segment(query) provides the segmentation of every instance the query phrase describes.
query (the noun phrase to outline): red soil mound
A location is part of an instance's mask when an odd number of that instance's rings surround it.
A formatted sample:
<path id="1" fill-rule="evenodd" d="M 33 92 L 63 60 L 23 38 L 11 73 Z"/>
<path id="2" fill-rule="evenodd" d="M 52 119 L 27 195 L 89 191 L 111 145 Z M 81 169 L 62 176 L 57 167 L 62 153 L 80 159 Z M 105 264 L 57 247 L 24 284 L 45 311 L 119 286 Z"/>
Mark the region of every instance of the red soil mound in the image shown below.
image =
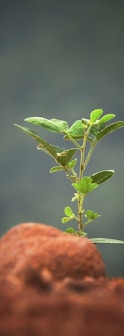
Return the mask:
<path id="1" fill-rule="evenodd" d="M 112 279 L 110 280 L 105 277 L 105 268 L 101 257 L 95 245 L 85 238 L 80 238 L 68 235 L 54 228 L 36 223 L 26 223 L 14 227 L 7 233 L 3 236 L 0 242 L 0 336 L 100 336 L 124 336 L 124 279 Z"/>
<path id="2" fill-rule="evenodd" d="M 6 234 L 5 234 L 1 240 L 0 255 L 0 272 L 5 275 L 12 274 L 18 275 L 19 277 L 23 277 L 26 269 L 32 267 L 40 272 L 45 268 L 49 270 L 55 279 L 62 279 L 66 277 L 71 277 L 77 279 L 79 279 L 85 276 L 90 276 L 96 278 L 103 276 L 105 276 L 105 268 L 101 257 L 95 245 L 94 245 L 86 238 L 75 237 L 62 232 L 55 228 L 35 223 L 26 223 L 14 227 Z"/>

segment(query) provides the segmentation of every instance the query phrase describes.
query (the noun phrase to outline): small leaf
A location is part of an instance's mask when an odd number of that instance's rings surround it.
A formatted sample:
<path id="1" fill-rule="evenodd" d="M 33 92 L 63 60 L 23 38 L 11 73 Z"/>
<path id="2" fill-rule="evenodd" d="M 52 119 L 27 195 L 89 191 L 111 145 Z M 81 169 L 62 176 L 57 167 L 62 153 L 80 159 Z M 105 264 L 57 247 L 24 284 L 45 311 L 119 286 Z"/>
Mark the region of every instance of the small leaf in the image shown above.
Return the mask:
<path id="1" fill-rule="evenodd" d="M 67 228 L 66 231 L 68 233 L 75 233 L 76 232 L 75 229 L 70 227 L 71 228 Z"/>
<path id="2" fill-rule="evenodd" d="M 90 120 L 85 118 L 82 118 L 81 120 L 83 125 L 87 127 L 89 126 L 90 122 Z"/>
<path id="3" fill-rule="evenodd" d="M 87 236 L 87 233 L 82 231 L 76 231 L 76 234 L 79 236 L 83 236 L 83 237 Z"/>
<path id="4" fill-rule="evenodd" d="M 101 243 L 116 244 L 124 244 L 124 241 L 120 240 L 105 238 L 93 238 L 91 239 L 90 239 L 92 243 Z"/>
<path id="5" fill-rule="evenodd" d="M 71 201 L 73 202 L 77 200 L 77 196 L 73 196 Z M 76 194 L 75 193 L 75 195 L 76 195 Z"/>
<path id="6" fill-rule="evenodd" d="M 116 114 L 108 114 L 104 115 L 99 121 L 99 124 L 104 123 L 106 123 L 112 119 L 116 117 Z"/>
<path id="7" fill-rule="evenodd" d="M 116 122 L 111 124 L 107 126 L 101 131 L 96 134 L 96 138 L 97 142 L 99 141 L 105 136 L 110 133 L 111 133 L 116 130 L 122 127 L 124 127 L 124 122 L 122 121 L 118 121 Z"/>
<path id="8" fill-rule="evenodd" d="M 63 225 L 64 224 L 68 222 L 74 218 L 72 217 L 63 217 L 62 220 Z"/>
<path id="9" fill-rule="evenodd" d="M 66 132 L 65 139 L 68 139 L 68 134 L 73 138 L 78 139 L 82 139 L 84 135 L 84 131 L 83 128 L 84 128 L 81 120 L 76 120 Z"/>
<path id="10" fill-rule="evenodd" d="M 85 213 L 85 217 L 89 220 L 93 220 L 101 216 L 97 213 L 95 212 L 94 212 L 91 210 L 87 210 Z"/>
<path id="11" fill-rule="evenodd" d="M 98 122 L 98 124 L 92 127 L 90 131 L 90 134 L 94 135 L 95 137 L 96 135 L 96 134 L 105 128 L 105 123 L 101 123 L 99 124 Z"/>
<path id="12" fill-rule="evenodd" d="M 59 171 L 63 171 L 65 169 L 61 166 L 55 166 L 50 169 L 50 173 L 58 172 Z"/>
<path id="13" fill-rule="evenodd" d="M 101 171 L 92 175 L 91 178 L 93 183 L 95 183 L 99 184 L 104 182 L 113 176 L 114 172 L 114 170 L 104 170 L 106 171 Z"/>
<path id="14" fill-rule="evenodd" d="M 74 215 L 72 210 L 71 207 L 65 207 L 64 211 L 66 216 L 70 216 L 69 217 Z"/>
<path id="15" fill-rule="evenodd" d="M 91 123 L 95 123 L 103 113 L 103 110 L 101 109 L 97 109 L 93 110 L 90 114 L 90 119 Z"/>
<path id="16" fill-rule="evenodd" d="M 67 167 L 69 169 L 73 169 L 77 162 L 77 158 L 76 158 L 73 160 L 68 162 Z"/>
<path id="17" fill-rule="evenodd" d="M 40 126 L 45 128 L 49 131 L 55 132 L 62 133 L 66 130 L 68 129 L 68 123 L 65 121 L 57 119 L 48 119 L 41 117 L 31 117 L 23 119 L 27 122 Z"/>
<path id="18" fill-rule="evenodd" d="M 76 153 L 77 149 L 76 148 L 72 148 L 67 150 L 60 152 L 62 153 L 57 153 L 57 162 L 60 164 L 64 166 L 67 165 L 67 164 L 75 153 Z"/>
<path id="19" fill-rule="evenodd" d="M 79 183 L 72 183 L 72 185 L 76 190 L 82 194 L 86 194 L 90 192 L 99 186 L 98 185 L 97 183 L 92 183 L 92 179 L 89 177 L 85 177 L 87 176 L 83 177 Z"/>
<path id="20" fill-rule="evenodd" d="M 100 123 L 102 124 L 98 124 L 92 127 L 90 131 L 90 134 L 96 136 L 96 134 L 105 128 L 105 123 Z"/>

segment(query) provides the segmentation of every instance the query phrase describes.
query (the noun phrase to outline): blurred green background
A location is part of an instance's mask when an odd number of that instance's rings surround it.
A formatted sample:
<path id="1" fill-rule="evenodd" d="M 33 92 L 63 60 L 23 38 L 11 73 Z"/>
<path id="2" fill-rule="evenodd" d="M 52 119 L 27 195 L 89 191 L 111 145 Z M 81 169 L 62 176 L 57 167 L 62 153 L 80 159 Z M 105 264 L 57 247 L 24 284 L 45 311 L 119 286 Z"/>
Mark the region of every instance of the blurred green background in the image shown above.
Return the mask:
<path id="1" fill-rule="evenodd" d="M 124 5 L 123 1 L 71 0 L 17 1 L 0 0 L 0 101 L 1 109 L 0 138 L 1 142 L 0 151 L 0 212 L 1 216 L 0 227 L 0 235 L 4 234 L 11 227 L 19 223 L 32 221 L 45 223 L 63 229 L 67 228 L 61 222 L 64 207 L 71 204 L 71 198 L 73 194 L 73 190 L 63 173 L 49 174 L 49 170 L 54 162 L 42 152 L 37 151 L 35 142 L 13 126 L 14 122 L 24 125 L 23 118 L 31 116 L 42 116 L 48 118 L 58 118 L 67 120 L 70 124 L 75 120 L 83 117 L 87 118 L 92 110 L 96 108 L 103 108 L 105 113 L 116 113 L 118 120 L 124 120 Z M 124 183 L 123 179 L 124 165 L 123 145 L 124 141 L 124 128 L 109 136 L 99 144 L 94 153 L 94 157 L 91 161 L 87 174 L 94 173 L 99 170 L 106 169 L 115 169 L 115 176 L 88 197 L 86 207 L 100 213 L 101 217 L 89 226 L 88 231 L 89 237 L 104 237 L 124 239 L 124 230 L 123 197 Z M 124 276 L 124 245 L 100 245 L 99 247 L 107 267 L 108 276 Z M 48 132 L 43 129 L 32 127 L 48 141 L 54 144 L 63 145 L 62 138 Z"/>

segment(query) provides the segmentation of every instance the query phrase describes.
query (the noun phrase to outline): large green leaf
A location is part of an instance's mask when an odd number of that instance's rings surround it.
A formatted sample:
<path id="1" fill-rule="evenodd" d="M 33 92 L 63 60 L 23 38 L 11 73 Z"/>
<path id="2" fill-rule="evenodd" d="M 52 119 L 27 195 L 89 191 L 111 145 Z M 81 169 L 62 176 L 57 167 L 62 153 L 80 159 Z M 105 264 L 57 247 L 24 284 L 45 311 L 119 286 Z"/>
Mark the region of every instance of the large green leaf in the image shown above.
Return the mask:
<path id="1" fill-rule="evenodd" d="M 103 170 L 105 171 L 101 171 L 92 175 L 91 178 L 92 178 L 92 182 L 99 184 L 104 182 L 109 179 L 109 178 L 113 176 L 114 172 L 114 170 Z"/>
<path id="2" fill-rule="evenodd" d="M 40 137 L 33 131 L 25 127 L 23 127 L 19 125 L 15 124 L 15 126 L 22 130 L 25 133 L 31 137 L 36 141 L 39 143 L 38 149 L 40 149 L 44 151 L 55 159 L 57 158 L 57 151 L 64 151 L 58 147 L 51 145 L 45 140 Z"/>
<path id="3" fill-rule="evenodd" d="M 102 243 L 117 244 L 124 244 L 124 241 L 120 240 L 105 238 L 92 238 L 90 239 L 92 243 Z"/>
<path id="4" fill-rule="evenodd" d="M 68 129 L 68 123 L 65 121 L 57 119 L 48 119 L 41 117 L 30 117 L 25 119 L 23 119 L 27 122 L 40 126 L 45 128 L 49 131 L 53 132 L 62 133 L 66 130 Z"/>
<path id="5" fill-rule="evenodd" d="M 84 135 L 84 129 L 83 131 L 84 126 L 83 125 L 82 120 L 76 120 L 66 132 L 65 139 L 68 139 L 68 133 L 72 138 L 77 139 L 82 139 Z"/>
<path id="6" fill-rule="evenodd" d="M 124 122 L 122 121 L 118 121 L 116 122 L 111 124 L 107 126 L 102 130 L 96 134 L 96 138 L 97 142 L 101 140 L 103 137 L 112 132 L 122 127 L 124 127 Z"/>
<path id="7" fill-rule="evenodd" d="M 103 110 L 101 109 L 97 109 L 93 110 L 90 114 L 90 119 L 91 123 L 92 123 L 96 122 L 103 113 Z"/>
<path id="8" fill-rule="evenodd" d="M 57 156 L 56 161 L 60 164 L 64 166 L 68 164 L 67 163 L 71 160 L 72 156 L 76 153 L 77 149 L 75 148 L 71 148 L 73 149 L 69 149 L 61 152 L 62 153 L 57 153 Z"/>

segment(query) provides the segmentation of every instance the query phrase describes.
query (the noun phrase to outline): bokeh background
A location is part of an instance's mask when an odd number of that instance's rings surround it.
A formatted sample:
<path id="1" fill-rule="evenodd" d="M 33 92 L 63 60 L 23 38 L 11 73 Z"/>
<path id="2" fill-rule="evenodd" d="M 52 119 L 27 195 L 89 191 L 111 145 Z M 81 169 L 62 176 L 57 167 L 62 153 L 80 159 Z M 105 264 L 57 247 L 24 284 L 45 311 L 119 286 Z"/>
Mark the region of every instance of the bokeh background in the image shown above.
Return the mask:
<path id="1" fill-rule="evenodd" d="M 0 213 L 1 217 L 0 226 L 0 235 L 4 234 L 7 230 L 18 223 L 31 221 L 40 222 L 55 226 L 63 230 L 67 227 L 61 223 L 64 207 L 71 204 L 71 198 L 73 194 L 72 188 L 63 173 L 49 174 L 49 170 L 54 162 L 42 152 L 37 151 L 35 142 L 13 126 L 14 122 L 27 126 L 23 121 L 25 117 L 34 116 L 42 116 L 48 118 L 58 118 L 67 120 L 70 124 L 75 120 L 83 117 L 87 118 L 90 112 L 96 108 L 103 108 L 105 113 L 116 113 L 118 120 L 124 120 L 124 1 L 76 0 L 36 0 L 14 1 L 0 0 L 0 102 L 1 108 L 0 121 Z M 89 237 L 104 237 L 124 239 L 124 146 L 124 128 L 108 136 L 98 145 L 87 173 L 88 174 L 104 169 L 115 169 L 115 176 L 87 198 L 86 207 L 99 212 L 102 216 L 89 226 L 88 231 Z M 107 267 L 108 276 L 124 276 L 124 245 L 100 245 L 99 247 Z M 48 141 L 54 144 L 63 145 L 62 138 L 36 127 L 31 127 Z"/>

